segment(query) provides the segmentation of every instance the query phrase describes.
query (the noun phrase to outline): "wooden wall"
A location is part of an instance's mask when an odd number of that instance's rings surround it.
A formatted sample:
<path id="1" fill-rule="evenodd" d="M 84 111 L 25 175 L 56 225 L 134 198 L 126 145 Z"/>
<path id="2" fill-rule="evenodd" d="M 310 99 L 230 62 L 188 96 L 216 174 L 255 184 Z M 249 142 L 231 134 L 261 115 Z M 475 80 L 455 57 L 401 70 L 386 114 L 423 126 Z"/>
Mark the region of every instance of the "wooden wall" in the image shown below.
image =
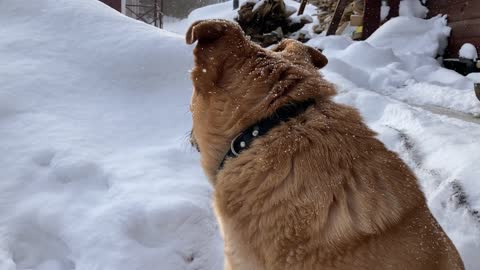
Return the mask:
<path id="1" fill-rule="evenodd" d="M 449 25 L 452 29 L 451 36 L 449 42 L 449 48 L 447 49 L 446 56 L 451 57 L 458 57 L 458 52 L 461 46 L 465 43 L 471 43 L 476 46 L 478 52 L 480 52 L 480 0 L 430 0 L 426 2 L 430 11 L 428 17 L 432 17 L 438 14 L 447 14 L 448 16 Z"/>
<path id="2" fill-rule="evenodd" d="M 122 12 L 122 0 L 99 0 L 102 2 L 106 4 L 120 12 Z"/>

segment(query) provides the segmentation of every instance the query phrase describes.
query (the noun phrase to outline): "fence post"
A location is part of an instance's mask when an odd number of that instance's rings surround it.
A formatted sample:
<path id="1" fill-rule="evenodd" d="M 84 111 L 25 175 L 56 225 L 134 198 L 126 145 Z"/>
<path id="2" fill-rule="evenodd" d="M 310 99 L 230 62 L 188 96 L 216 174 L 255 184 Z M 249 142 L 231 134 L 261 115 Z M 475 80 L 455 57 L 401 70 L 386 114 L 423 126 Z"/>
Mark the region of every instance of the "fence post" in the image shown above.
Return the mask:
<path id="1" fill-rule="evenodd" d="M 303 14 L 306 6 L 308 2 L 308 0 L 302 0 L 297 14 L 299 16 Z"/>
<path id="2" fill-rule="evenodd" d="M 160 0 L 160 28 L 163 28 L 164 12 L 164 0 Z"/>
<path id="3" fill-rule="evenodd" d="M 334 15 L 331 21 L 328 29 L 326 35 L 335 35 L 336 32 L 342 17 L 344 11 L 348 4 L 348 0 L 338 0 Z"/>
<path id="4" fill-rule="evenodd" d="M 239 8 L 239 0 L 234 0 L 233 3 L 233 9 L 235 9 Z"/>
<path id="5" fill-rule="evenodd" d="M 365 40 L 379 28 L 380 24 L 381 16 L 380 18 L 381 8 L 381 1 L 377 0 L 365 0 L 364 16 L 364 20 L 363 33 L 362 39 Z"/>

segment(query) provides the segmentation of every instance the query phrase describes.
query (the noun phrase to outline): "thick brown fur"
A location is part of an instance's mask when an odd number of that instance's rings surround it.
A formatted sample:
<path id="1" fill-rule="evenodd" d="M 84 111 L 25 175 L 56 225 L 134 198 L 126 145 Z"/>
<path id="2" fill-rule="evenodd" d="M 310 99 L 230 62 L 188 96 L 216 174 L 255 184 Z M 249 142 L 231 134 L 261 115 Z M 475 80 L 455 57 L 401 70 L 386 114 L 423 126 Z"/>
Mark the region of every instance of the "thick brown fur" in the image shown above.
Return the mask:
<path id="1" fill-rule="evenodd" d="M 194 89 L 191 104 L 193 119 L 193 136 L 201 151 L 201 163 L 214 189 L 214 206 L 225 242 L 225 269 L 238 270 L 311 270 L 348 269 L 354 270 L 416 269 L 429 270 L 464 269 L 463 264 L 455 247 L 431 214 L 414 175 L 396 154 L 386 149 L 365 124 L 355 109 L 334 103 L 330 98 L 335 92 L 334 87 L 323 79 L 316 69 L 327 65 L 327 59 L 318 51 L 291 40 L 284 41 L 272 51 L 263 49 L 249 41 L 237 24 L 222 19 L 195 22 L 187 32 L 187 43 L 199 42 L 194 50 L 195 64 L 192 74 Z M 299 116 L 277 126 L 265 135 L 255 140 L 251 146 L 237 157 L 227 159 L 221 171 L 219 166 L 229 148 L 231 140 L 249 126 L 269 116 L 284 104 L 313 98 L 316 103 Z"/>

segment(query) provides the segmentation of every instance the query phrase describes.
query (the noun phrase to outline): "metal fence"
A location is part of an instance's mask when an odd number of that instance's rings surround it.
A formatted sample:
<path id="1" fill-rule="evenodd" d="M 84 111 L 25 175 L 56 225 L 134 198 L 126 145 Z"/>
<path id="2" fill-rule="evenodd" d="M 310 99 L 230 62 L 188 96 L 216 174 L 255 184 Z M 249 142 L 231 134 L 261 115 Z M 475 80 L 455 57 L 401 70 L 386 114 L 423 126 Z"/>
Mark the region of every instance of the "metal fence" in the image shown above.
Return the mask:
<path id="1" fill-rule="evenodd" d="M 164 0 L 127 0 L 125 6 L 125 11 L 127 16 L 128 16 L 163 29 L 163 20 L 164 12 L 163 14 L 164 6 Z"/>

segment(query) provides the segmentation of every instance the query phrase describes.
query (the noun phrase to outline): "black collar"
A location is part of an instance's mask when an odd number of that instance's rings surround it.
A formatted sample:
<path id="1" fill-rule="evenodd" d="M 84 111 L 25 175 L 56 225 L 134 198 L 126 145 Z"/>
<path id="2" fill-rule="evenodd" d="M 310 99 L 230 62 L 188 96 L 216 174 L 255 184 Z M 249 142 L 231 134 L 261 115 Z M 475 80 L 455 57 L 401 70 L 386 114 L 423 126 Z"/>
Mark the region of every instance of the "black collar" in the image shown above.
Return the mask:
<path id="1" fill-rule="evenodd" d="M 240 153 L 248 148 L 255 139 L 264 135 L 273 128 L 279 124 L 299 115 L 305 111 L 305 110 L 316 102 L 312 99 L 310 99 L 300 102 L 293 102 L 283 106 L 276 111 L 269 117 L 262 120 L 251 126 L 241 133 L 234 138 L 231 143 L 230 149 L 225 156 L 219 166 L 219 170 L 221 170 L 227 158 L 233 158 L 239 156 Z"/>

